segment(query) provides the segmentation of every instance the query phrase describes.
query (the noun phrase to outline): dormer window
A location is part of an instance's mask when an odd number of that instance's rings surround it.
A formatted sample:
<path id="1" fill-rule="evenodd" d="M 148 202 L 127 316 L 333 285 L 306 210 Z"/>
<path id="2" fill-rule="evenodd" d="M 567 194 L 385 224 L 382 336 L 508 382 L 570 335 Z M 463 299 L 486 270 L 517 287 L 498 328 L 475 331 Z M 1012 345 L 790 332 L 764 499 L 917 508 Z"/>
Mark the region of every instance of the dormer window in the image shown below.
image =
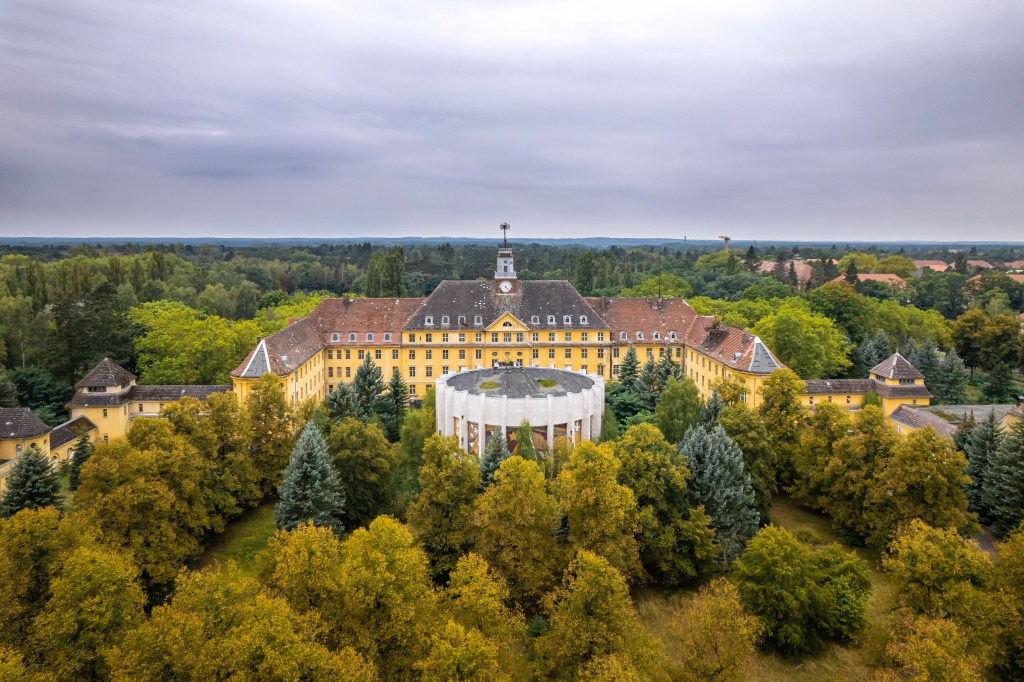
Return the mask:
<path id="1" fill-rule="evenodd" d="M 637 332 L 636 333 L 636 339 L 639 340 L 644 340 L 644 333 L 639 331 Z"/>
<path id="2" fill-rule="evenodd" d="M 660 340 L 661 337 L 660 332 L 653 332 L 653 340 Z"/>
<path id="3" fill-rule="evenodd" d="M 350 333 L 349 336 L 349 342 L 356 342 L 357 338 L 357 337 L 356 333 Z"/>
<path id="4" fill-rule="evenodd" d="M 372 333 L 367 333 L 366 336 L 366 341 L 369 342 L 373 342 L 374 340 L 374 334 Z"/>
<path id="5" fill-rule="evenodd" d="M 442 316 L 441 320 L 441 324 L 444 325 L 449 325 L 450 323 L 450 317 L 446 315 L 447 316 Z"/>
<path id="6" fill-rule="evenodd" d="M 579 317 L 579 324 L 584 325 L 588 324 L 588 320 L 587 316 L 584 315 Z"/>
<path id="7" fill-rule="evenodd" d="M 385 333 L 383 337 L 383 341 L 385 342 L 389 342 L 393 339 L 391 333 Z"/>
<path id="8" fill-rule="evenodd" d="M 458 316 L 457 321 L 459 326 L 464 326 L 466 323 L 466 316 Z"/>
<path id="9" fill-rule="evenodd" d="M 677 336 L 676 332 L 673 331 L 669 333 L 669 338 L 672 342 L 673 341 L 677 340 Z"/>
<path id="10" fill-rule="evenodd" d="M 624 332 L 620 332 L 619 336 L 620 340 L 625 341 L 629 338 L 628 337 L 627 333 L 623 331 Z"/>
<path id="11" fill-rule="evenodd" d="M 340 334 L 338 333 L 333 333 L 332 336 L 332 342 L 336 342 L 340 341 Z"/>
<path id="12" fill-rule="evenodd" d="M 474 318 L 474 325 L 478 326 L 482 326 L 483 324 L 483 319 L 481 315 L 476 315 Z"/>
<path id="13" fill-rule="evenodd" d="M 539 324 L 540 322 L 540 317 L 536 315 L 535 315 L 531 317 L 531 324 Z"/>
<path id="14" fill-rule="evenodd" d="M 506 321 L 501 325 L 504 327 L 511 327 L 513 326 L 511 322 L 510 321 Z"/>
<path id="15" fill-rule="evenodd" d="M 431 316 L 426 316 L 425 319 L 425 325 L 429 326 L 433 326 L 433 317 Z"/>
<path id="16" fill-rule="evenodd" d="M 567 315 L 563 316 L 563 323 L 567 325 L 571 325 L 572 323 L 572 318 L 570 315 Z"/>
<path id="17" fill-rule="evenodd" d="M 547 319 L 547 324 L 552 325 L 556 323 L 556 317 L 553 315 L 549 315 Z"/>

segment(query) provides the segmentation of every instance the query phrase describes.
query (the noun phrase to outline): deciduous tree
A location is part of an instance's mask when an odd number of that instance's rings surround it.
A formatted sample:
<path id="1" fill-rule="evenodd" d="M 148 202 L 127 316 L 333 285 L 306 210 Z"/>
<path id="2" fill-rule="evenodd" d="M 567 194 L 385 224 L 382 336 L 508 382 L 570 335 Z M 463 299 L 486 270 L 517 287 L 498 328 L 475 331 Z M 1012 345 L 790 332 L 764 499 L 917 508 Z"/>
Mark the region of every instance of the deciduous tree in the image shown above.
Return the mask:
<path id="1" fill-rule="evenodd" d="M 744 612 L 738 589 L 724 578 L 719 578 L 700 590 L 672 620 L 671 631 L 679 656 L 673 667 L 673 678 L 685 682 L 702 682 L 709 680 L 724 682 L 740 682 L 752 669 L 753 657 L 763 629 L 758 619 Z"/>
<path id="2" fill-rule="evenodd" d="M 334 467 L 338 474 L 345 497 L 345 508 L 342 518 L 346 529 L 352 530 L 366 525 L 377 516 L 390 510 L 393 498 L 392 473 L 397 461 L 396 447 L 391 444 L 377 425 L 346 417 L 341 423 L 333 425 L 327 437 L 328 448 Z"/>

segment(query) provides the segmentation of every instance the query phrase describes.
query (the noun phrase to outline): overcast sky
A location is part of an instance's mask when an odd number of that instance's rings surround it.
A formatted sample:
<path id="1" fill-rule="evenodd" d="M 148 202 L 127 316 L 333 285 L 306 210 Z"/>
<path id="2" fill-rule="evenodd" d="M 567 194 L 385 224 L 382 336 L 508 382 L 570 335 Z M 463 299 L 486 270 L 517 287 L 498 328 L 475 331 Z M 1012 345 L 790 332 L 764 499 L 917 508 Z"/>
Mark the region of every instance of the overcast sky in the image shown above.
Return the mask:
<path id="1" fill-rule="evenodd" d="M 738 239 L 1024 240 L 1024 3 L 1008 0 L 671 0 L 667 2 L 526 0 L 0 0 L 0 235 L 135 236 L 319 236 L 486 235 L 508 220 L 515 236 L 661 236 L 710 238 L 727 233 Z"/>

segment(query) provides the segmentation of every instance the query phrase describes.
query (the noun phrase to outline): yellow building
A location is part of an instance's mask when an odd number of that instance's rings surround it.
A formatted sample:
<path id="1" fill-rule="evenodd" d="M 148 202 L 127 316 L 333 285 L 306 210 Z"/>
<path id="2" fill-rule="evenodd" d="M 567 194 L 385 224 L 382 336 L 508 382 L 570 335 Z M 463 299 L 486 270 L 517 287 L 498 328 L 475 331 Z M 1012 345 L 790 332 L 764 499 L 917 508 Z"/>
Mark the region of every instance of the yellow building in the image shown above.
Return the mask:
<path id="1" fill-rule="evenodd" d="M 166 405 L 175 402 L 184 397 L 191 397 L 203 400 L 211 394 L 230 391 L 232 386 L 224 385 L 136 385 L 136 376 L 108 358 L 105 358 L 75 385 L 76 392 L 67 406 L 72 421 L 83 417 L 97 429 L 93 438 L 96 442 L 107 442 L 125 437 L 130 428 L 132 420 L 138 417 L 158 417 Z"/>
<path id="2" fill-rule="evenodd" d="M 38 447 L 45 455 L 49 455 L 50 427 L 27 408 L 0 408 L 0 495 L 5 489 L 6 481 L 17 457 L 32 447 Z"/>
<path id="3" fill-rule="evenodd" d="M 710 396 L 715 381 L 733 375 L 747 387 L 744 399 L 756 408 L 761 380 L 782 365 L 756 335 L 721 324 L 714 317 L 698 315 L 682 298 L 584 298 L 565 280 L 517 280 L 512 249 L 506 244 L 499 248 L 494 276 L 492 280 L 444 281 L 426 298 L 325 299 L 307 316 L 262 340 L 231 374 L 235 393 L 244 403 L 254 383 L 268 371 L 283 378 L 287 397 L 293 405 L 310 399 L 321 400 L 339 383 L 352 381 L 360 364 L 368 357 L 381 369 L 386 381 L 396 367 L 409 387 L 412 398 L 422 397 L 438 376 L 451 372 L 501 365 L 519 365 L 571 369 L 615 380 L 622 360 L 630 346 L 636 349 L 641 363 L 670 355 L 696 383 L 703 396 Z"/>
<path id="4" fill-rule="evenodd" d="M 889 418 L 900 406 L 923 407 L 929 406 L 932 395 L 925 385 L 924 376 L 899 353 L 895 353 L 870 370 L 868 379 L 835 379 L 805 380 L 805 391 L 801 398 L 804 405 L 810 410 L 824 402 L 833 402 L 852 410 L 860 409 L 866 395 L 872 392 L 879 397 L 884 415 Z"/>

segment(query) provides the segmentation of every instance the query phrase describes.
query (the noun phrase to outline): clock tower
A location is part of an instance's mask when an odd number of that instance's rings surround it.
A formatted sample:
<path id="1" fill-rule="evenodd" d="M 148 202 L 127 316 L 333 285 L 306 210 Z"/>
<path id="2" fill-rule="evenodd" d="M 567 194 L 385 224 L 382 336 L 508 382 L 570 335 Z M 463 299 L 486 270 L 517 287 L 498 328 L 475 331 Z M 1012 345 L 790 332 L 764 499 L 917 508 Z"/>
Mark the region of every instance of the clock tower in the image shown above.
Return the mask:
<path id="1" fill-rule="evenodd" d="M 517 290 L 517 277 L 514 269 L 513 252 L 507 241 L 507 230 L 511 228 L 508 223 L 503 223 L 500 227 L 503 231 L 505 235 L 501 246 L 498 251 L 497 258 L 497 264 L 495 274 L 495 293 L 504 295 L 515 294 Z"/>

